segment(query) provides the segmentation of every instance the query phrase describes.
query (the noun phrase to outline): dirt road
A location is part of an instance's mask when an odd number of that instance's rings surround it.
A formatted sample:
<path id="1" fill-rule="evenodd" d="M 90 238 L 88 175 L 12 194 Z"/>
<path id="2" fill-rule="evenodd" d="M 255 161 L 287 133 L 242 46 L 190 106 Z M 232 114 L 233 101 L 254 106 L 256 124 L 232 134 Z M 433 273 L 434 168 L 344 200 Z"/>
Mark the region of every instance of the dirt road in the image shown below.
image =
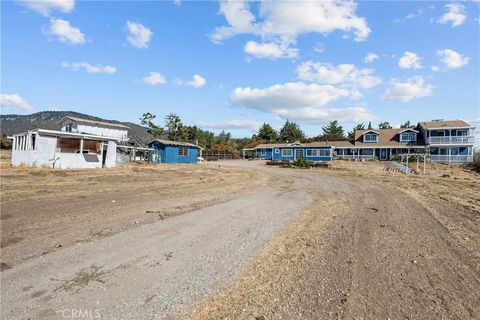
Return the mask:
<path id="1" fill-rule="evenodd" d="M 244 174 L 250 173 L 250 180 L 260 175 L 270 182 L 234 192 L 234 197 L 166 220 L 158 220 L 96 239 L 76 243 L 20 262 L 2 272 L 2 319 L 64 319 L 75 310 L 89 311 L 92 319 L 97 313 L 106 319 L 158 319 L 182 315 L 192 319 L 416 319 L 444 318 L 459 319 L 474 319 L 479 312 L 480 268 L 479 181 L 438 181 L 436 185 L 463 188 L 462 206 L 455 198 L 434 199 L 437 194 L 431 190 L 419 192 L 426 183 L 412 179 L 405 181 L 403 177 L 393 184 L 383 176 L 362 177 L 348 172 L 295 170 L 263 167 L 257 162 L 230 162 L 222 165 L 243 166 Z"/>

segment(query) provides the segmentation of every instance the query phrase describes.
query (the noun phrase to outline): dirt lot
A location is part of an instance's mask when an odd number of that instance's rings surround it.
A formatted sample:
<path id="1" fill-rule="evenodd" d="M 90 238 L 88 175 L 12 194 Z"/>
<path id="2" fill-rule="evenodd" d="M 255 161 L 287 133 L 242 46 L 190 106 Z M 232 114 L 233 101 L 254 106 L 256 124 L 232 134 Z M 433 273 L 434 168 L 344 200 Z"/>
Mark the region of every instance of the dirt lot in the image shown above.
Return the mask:
<path id="1" fill-rule="evenodd" d="M 60 171 L 2 168 L 2 261 L 7 269 L 2 272 L 2 319 L 63 319 L 62 311 L 77 309 L 98 311 L 103 318 L 142 319 L 182 317 L 190 319 L 476 319 L 480 309 L 480 183 L 478 176 L 448 167 L 432 167 L 431 175 L 425 177 L 384 171 L 385 163 L 373 162 L 360 163 L 337 161 L 332 168 L 311 170 L 271 168 L 258 161 L 229 161 L 212 165 L 182 166 L 132 166 L 127 169 L 84 171 Z"/>
<path id="2" fill-rule="evenodd" d="M 315 189 L 317 203 L 300 213 L 299 219 L 289 224 L 285 231 L 275 237 L 269 245 L 233 284 L 224 286 L 222 293 L 205 299 L 185 318 L 192 319 L 478 319 L 480 311 L 480 178 L 457 168 L 432 164 L 428 169 L 449 171 L 448 178 L 440 178 L 436 170 L 426 177 L 384 172 L 384 163 L 372 162 L 359 163 L 339 161 L 331 168 L 306 172 L 311 180 L 319 179 Z M 324 176 L 342 178 L 343 186 L 333 182 Z"/>
<path id="3" fill-rule="evenodd" d="M 242 169 L 187 165 L 151 165 L 133 164 L 127 168 L 94 170 L 59 170 L 19 168 L 13 168 L 8 164 L 9 154 L 2 153 L 1 182 L 1 227 L 2 269 L 8 268 L 21 261 L 81 242 L 87 242 L 159 220 L 228 200 L 246 188 L 266 184 L 266 175 Z"/>

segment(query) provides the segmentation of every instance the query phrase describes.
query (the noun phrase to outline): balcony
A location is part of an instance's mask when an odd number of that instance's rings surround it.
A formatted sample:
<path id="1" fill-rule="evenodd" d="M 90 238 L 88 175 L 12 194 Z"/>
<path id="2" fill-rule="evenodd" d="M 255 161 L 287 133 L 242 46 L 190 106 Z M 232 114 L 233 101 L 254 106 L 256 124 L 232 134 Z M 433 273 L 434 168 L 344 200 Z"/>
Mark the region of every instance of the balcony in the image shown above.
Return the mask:
<path id="1" fill-rule="evenodd" d="M 448 145 L 469 144 L 473 144 L 474 142 L 474 136 L 443 136 L 439 137 L 432 137 L 428 138 L 428 144 L 433 145 Z"/>
<path id="2" fill-rule="evenodd" d="M 468 163 L 473 161 L 473 156 L 471 155 L 430 155 L 430 157 L 431 161 L 435 162 L 448 163 Z"/>

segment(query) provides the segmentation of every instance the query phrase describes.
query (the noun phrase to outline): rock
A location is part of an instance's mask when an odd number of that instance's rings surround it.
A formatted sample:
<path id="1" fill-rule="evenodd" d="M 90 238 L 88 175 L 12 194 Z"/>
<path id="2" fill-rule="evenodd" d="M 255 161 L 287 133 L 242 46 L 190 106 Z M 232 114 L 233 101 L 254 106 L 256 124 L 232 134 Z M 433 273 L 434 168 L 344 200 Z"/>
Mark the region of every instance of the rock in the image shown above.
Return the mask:
<path id="1" fill-rule="evenodd" d="M 58 248 L 62 247 L 62 245 L 60 244 L 56 244 L 55 247 Z"/>

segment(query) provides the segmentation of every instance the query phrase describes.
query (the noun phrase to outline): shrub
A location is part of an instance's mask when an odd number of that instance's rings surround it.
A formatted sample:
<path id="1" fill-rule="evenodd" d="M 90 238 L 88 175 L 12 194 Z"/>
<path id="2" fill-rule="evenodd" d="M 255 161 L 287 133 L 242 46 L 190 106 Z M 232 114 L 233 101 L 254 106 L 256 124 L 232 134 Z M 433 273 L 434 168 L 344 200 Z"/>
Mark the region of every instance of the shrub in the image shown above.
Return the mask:
<path id="1" fill-rule="evenodd" d="M 310 168 L 310 163 L 304 158 L 299 158 L 294 162 L 294 166 L 300 168 Z"/>

